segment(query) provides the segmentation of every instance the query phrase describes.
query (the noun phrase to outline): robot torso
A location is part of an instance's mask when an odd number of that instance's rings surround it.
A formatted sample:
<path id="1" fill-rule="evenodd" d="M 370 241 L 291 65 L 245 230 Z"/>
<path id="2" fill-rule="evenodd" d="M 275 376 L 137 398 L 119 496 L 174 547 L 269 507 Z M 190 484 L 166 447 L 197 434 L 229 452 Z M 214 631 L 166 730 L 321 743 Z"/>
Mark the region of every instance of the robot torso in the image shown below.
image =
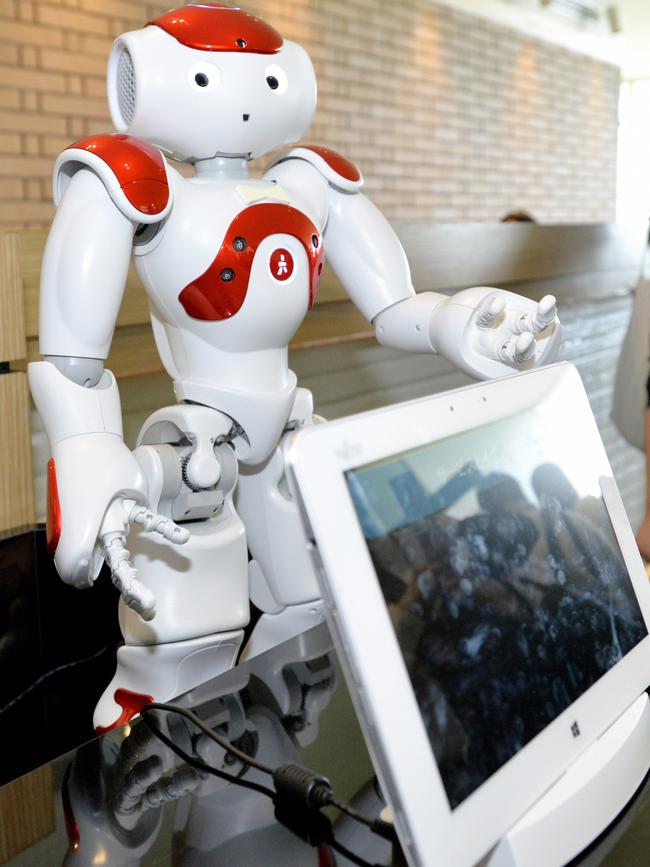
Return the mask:
<path id="1" fill-rule="evenodd" d="M 175 381 L 203 383 L 246 391 L 282 389 L 288 384 L 287 346 L 313 302 L 323 264 L 323 243 L 324 214 L 299 195 L 267 179 L 184 177 L 172 168 L 168 170 L 174 204 L 165 222 L 143 234 L 143 241 L 135 246 L 136 267 L 149 296 L 156 341 L 164 365 Z"/>

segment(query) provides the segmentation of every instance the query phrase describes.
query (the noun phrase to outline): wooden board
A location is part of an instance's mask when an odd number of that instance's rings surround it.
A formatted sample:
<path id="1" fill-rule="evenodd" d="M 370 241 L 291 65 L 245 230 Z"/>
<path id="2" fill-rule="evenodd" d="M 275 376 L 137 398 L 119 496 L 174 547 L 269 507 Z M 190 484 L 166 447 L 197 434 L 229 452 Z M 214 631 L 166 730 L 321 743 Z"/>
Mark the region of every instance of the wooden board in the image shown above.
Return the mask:
<path id="1" fill-rule="evenodd" d="M 647 241 L 647 224 L 641 223 L 632 227 L 615 224 L 561 225 L 544 226 L 530 223 L 494 224 L 484 224 L 395 226 L 411 265 L 414 284 L 418 290 L 456 289 L 472 285 L 497 285 L 596 272 L 628 270 L 637 276 L 640 272 Z"/>
<path id="2" fill-rule="evenodd" d="M 643 223 L 633 228 L 612 224 L 545 226 L 534 224 L 504 224 L 430 225 L 401 223 L 395 226 L 410 261 L 414 285 L 418 291 L 451 291 L 470 285 L 497 285 L 537 299 L 548 292 L 556 294 L 561 305 L 563 296 L 596 298 L 617 291 L 629 291 L 638 277 L 646 244 L 646 227 Z M 162 370 L 154 345 L 149 322 L 147 298 L 133 267 L 131 267 L 108 364 L 119 378 Z M 315 305 L 291 343 L 291 349 L 308 348 L 364 339 L 372 335 L 374 331 L 349 301 L 339 281 L 330 269 L 326 268 Z M 38 358 L 38 294 L 40 264 L 47 233 L 40 230 L 20 233 L 20 266 L 24 291 L 25 318 L 29 359 Z"/>
<path id="3" fill-rule="evenodd" d="M 2 446 L 0 453 L 0 532 L 18 529 L 33 524 L 35 517 L 28 390 L 26 374 L 22 372 L 0 374 L 0 442 Z"/>
<path id="4" fill-rule="evenodd" d="M 8 362 L 25 357 L 26 351 L 22 285 L 21 281 L 20 240 L 18 234 L 2 233 L 0 239 L 0 362 Z"/>
<path id="5" fill-rule="evenodd" d="M 338 302 L 317 307 L 309 313 L 290 345 L 291 349 L 303 349 L 364 339 L 374 336 L 374 329 L 350 302 Z M 160 372 L 163 368 L 156 349 L 150 324 L 129 326 L 116 330 L 106 365 L 118 379 Z M 27 361 L 39 360 L 38 337 L 28 339 Z"/>
<path id="6" fill-rule="evenodd" d="M 5 786 L 0 789 L 0 864 L 6 863 L 16 855 L 54 832 L 55 828 L 54 811 L 54 801 L 52 797 L 52 771 L 50 766 L 45 766 Z M 52 855 L 52 864 L 56 860 Z"/>

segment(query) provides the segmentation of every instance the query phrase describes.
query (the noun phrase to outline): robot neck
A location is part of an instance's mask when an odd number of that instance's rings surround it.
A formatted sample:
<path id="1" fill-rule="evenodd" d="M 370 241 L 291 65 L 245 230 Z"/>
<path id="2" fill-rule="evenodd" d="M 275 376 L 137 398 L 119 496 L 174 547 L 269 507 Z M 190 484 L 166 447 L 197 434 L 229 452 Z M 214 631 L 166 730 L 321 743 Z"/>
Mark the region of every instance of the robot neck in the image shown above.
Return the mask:
<path id="1" fill-rule="evenodd" d="M 248 178 L 248 161 L 246 157 L 240 156 L 217 156 L 212 158 L 196 161 L 194 165 L 196 176 L 213 179 L 222 178 L 237 179 Z"/>

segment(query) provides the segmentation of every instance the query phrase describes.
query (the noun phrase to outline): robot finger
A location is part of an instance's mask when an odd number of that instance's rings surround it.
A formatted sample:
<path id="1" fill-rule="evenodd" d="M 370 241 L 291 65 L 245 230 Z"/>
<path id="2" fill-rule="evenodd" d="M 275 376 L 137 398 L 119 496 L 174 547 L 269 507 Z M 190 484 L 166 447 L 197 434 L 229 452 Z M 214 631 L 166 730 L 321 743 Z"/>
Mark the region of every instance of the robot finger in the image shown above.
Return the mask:
<path id="1" fill-rule="evenodd" d="M 135 503 L 128 512 L 130 522 L 139 524 L 143 526 L 145 532 L 154 532 L 160 534 L 167 540 L 175 544 L 184 544 L 189 540 L 190 535 L 188 530 L 179 526 L 171 519 L 153 512 L 145 506 Z"/>
<path id="2" fill-rule="evenodd" d="M 196 789 L 202 780 L 202 775 L 196 770 L 188 766 L 182 766 L 169 777 L 164 777 L 148 788 L 141 799 L 144 809 L 154 809 L 168 802 L 178 800 Z"/>
<path id="3" fill-rule="evenodd" d="M 142 795 L 159 780 L 164 771 L 163 764 L 159 756 L 153 755 L 138 763 L 126 776 L 122 785 L 116 793 L 114 804 L 115 812 L 119 815 L 128 815 L 141 812 Z"/>
<path id="4" fill-rule="evenodd" d="M 151 621 L 155 615 L 155 595 L 136 578 L 137 572 L 130 562 L 130 552 L 126 549 L 124 536 L 120 533 L 109 533 L 102 537 L 102 543 L 107 564 L 110 568 L 112 581 L 120 592 L 126 605 L 134 610 L 146 621 Z"/>
<path id="5" fill-rule="evenodd" d="M 476 323 L 479 328 L 487 328 L 493 326 L 506 309 L 506 299 L 502 294 L 497 294 L 486 300 L 477 318 Z"/>
<path id="6" fill-rule="evenodd" d="M 537 307 L 533 317 L 528 313 L 523 314 L 518 321 L 517 331 L 520 333 L 527 333 L 538 334 L 545 330 L 555 319 L 557 312 L 557 303 L 555 297 L 551 295 L 543 296 Z"/>
<path id="7" fill-rule="evenodd" d="M 500 360 L 510 364 L 519 365 L 529 360 L 534 356 L 535 350 L 535 339 L 532 333 L 528 332 L 519 335 L 515 338 L 511 338 L 502 344 L 497 353 Z"/>

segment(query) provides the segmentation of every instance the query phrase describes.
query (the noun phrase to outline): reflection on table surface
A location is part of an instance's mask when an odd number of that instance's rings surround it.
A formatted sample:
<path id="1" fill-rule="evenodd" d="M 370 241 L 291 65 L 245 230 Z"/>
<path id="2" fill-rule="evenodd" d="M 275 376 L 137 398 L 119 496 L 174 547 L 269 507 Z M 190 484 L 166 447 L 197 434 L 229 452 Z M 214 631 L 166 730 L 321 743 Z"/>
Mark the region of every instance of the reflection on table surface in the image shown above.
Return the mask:
<path id="1" fill-rule="evenodd" d="M 184 865 L 283 865 L 344 865 L 350 863 L 324 843 L 315 848 L 275 820 L 273 801 L 250 784 L 273 788 L 269 777 L 234 758 L 181 717 L 158 713 L 154 721 L 173 742 L 208 765 L 234 778 L 234 782 L 201 772 L 182 760 L 158 739 L 140 717 L 123 728 L 88 743 L 0 791 L 0 806 L 4 831 L 0 830 L 0 864 L 6 857 L 10 865 Z M 340 676 L 327 627 L 322 625 L 192 691 L 177 700 L 244 752 L 273 767 L 293 761 L 329 776 L 339 798 L 354 804 L 363 814 L 376 817 L 384 806 L 348 694 Z M 374 863 L 391 864 L 390 844 L 348 819 L 332 814 L 336 840 Z"/>
<path id="2" fill-rule="evenodd" d="M 0 862 L 15 867 L 65 865 L 99 865 L 122 867 L 151 867 L 155 865 L 264 867 L 347 867 L 351 862 L 325 845 L 312 847 L 275 820 L 273 803 L 264 794 L 239 783 L 270 784 L 261 772 L 243 764 L 181 718 L 160 715 L 155 719 L 175 744 L 236 779 L 236 783 L 196 771 L 158 740 L 141 719 L 86 744 L 0 790 Z M 271 766 L 295 762 L 329 776 L 337 795 L 368 816 L 377 816 L 384 804 L 344 682 L 340 675 L 327 628 L 324 624 L 207 683 L 178 700 L 242 750 Z M 614 867 L 646 864 L 650 832 L 650 805 L 641 797 L 583 864 Z M 331 814 L 336 840 L 371 863 L 388 865 L 398 863 L 388 844 L 351 820 Z"/>

